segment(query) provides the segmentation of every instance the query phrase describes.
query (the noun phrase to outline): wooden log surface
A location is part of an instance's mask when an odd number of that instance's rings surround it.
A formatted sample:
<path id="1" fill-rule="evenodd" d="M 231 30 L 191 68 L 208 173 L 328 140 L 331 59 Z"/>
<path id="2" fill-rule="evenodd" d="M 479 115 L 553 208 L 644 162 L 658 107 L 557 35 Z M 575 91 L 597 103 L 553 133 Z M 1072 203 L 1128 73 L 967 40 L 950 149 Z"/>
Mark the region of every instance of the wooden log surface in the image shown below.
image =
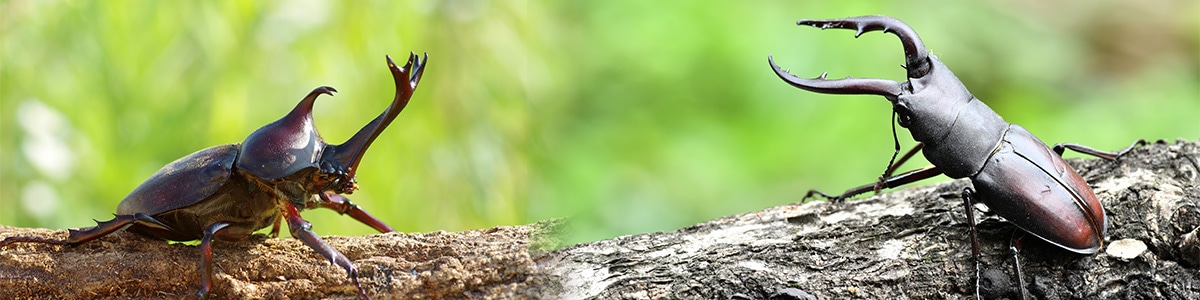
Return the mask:
<path id="1" fill-rule="evenodd" d="M 351 259 L 359 271 L 359 280 L 374 299 L 542 299 L 540 289 L 555 286 L 542 275 L 529 250 L 553 247 L 554 239 L 551 233 L 561 221 L 547 221 L 526 226 L 506 226 L 460 232 L 392 233 L 353 237 L 325 236 L 324 240 Z M 72 247 L 31 243 L 18 243 L 0 249 L 0 299 L 73 299 L 134 298 L 180 299 L 193 296 L 199 285 L 199 253 L 196 246 L 150 239 L 132 233 L 118 232 L 108 236 Z M 273 238 L 257 235 L 245 240 L 229 242 L 214 241 L 214 284 L 209 299 L 358 299 L 358 292 L 344 270 L 330 263 L 296 238 Z M 55 230 L 0 227 L 0 236 L 35 236 L 65 238 L 66 230 Z"/>
<path id="2" fill-rule="evenodd" d="M 561 298 L 570 299 L 962 299 L 974 296 L 974 268 L 961 192 L 970 182 L 956 181 L 886 192 L 877 196 L 840 203 L 819 202 L 799 203 L 713 220 L 671 232 L 635 235 L 569 247 L 552 254 L 555 267 L 550 269 L 562 283 Z M 1069 161 L 1095 190 L 1107 210 L 1109 225 L 1105 248 L 1095 255 L 1077 255 L 1029 236 L 1020 255 L 1026 289 L 1037 299 L 1200 299 L 1200 242 L 1196 242 L 1200 220 L 1200 143 L 1158 143 L 1138 148 L 1116 162 L 1094 159 Z M 985 286 L 996 286 L 983 292 L 985 298 L 1016 297 L 1011 253 L 1007 249 L 1015 227 L 992 215 L 983 214 L 979 224 Z"/>
<path id="3" fill-rule="evenodd" d="M 790 204 L 713 220 L 673 231 L 631 235 L 553 250 L 561 221 L 456 232 L 396 233 L 352 237 L 326 236 L 322 237 L 356 264 L 364 288 L 376 299 L 831 299 L 850 298 L 883 299 L 969 298 L 974 292 L 974 272 L 960 192 L 970 182 L 959 180 L 903 189 L 841 203 L 815 202 Z M 1200 299 L 1200 142 L 1176 142 L 1142 146 L 1116 162 L 1094 159 L 1068 160 L 1091 185 L 1107 209 L 1109 225 L 1105 248 L 1095 255 L 1077 255 L 1027 236 L 1021 258 L 1025 287 L 1037 299 L 1116 298 Z M 122 232 L 73 247 L 22 243 L 0 247 L 0 299 L 182 298 L 193 294 L 198 286 L 198 253 L 194 245 L 158 241 Z M 215 277 L 211 299 L 356 299 L 356 290 L 344 272 L 295 239 L 272 239 L 259 236 L 241 241 L 214 244 Z M 1015 297 L 1013 262 L 1008 247 L 1014 227 L 977 205 L 985 285 L 985 297 Z M 66 237 L 66 230 L 0 227 L 0 238 L 15 236 Z"/>

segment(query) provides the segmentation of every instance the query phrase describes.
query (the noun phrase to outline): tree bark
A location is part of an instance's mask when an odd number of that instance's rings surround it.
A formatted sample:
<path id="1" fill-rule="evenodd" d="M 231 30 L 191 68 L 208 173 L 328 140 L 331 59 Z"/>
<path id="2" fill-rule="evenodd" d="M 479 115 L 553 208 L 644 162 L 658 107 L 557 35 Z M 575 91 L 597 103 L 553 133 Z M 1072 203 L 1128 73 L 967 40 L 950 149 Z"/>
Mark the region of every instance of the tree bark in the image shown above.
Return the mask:
<path id="1" fill-rule="evenodd" d="M 550 271 L 563 286 L 558 297 L 566 299 L 837 299 L 860 298 L 883 299 L 960 299 L 973 297 L 975 272 L 961 191 L 971 183 L 965 179 L 905 189 L 863 199 L 852 199 L 842 203 L 818 202 L 798 203 L 709 221 L 672 232 L 634 235 L 564 248 L 542 259 L 557 263 Z M 1097 255 L 1078 255 L 1027 235 L 1020 256 L 1025 288 L 1036 299 L 1118 298 L 1123 299 L 1200 299 L 1200 245 L 1195 241 L 1200 222 L 1200 144 L 1178 142 L 1174 144 L 1158 143 L 1138 148 L 1116 161 L 1073 159 L 1069 161 L 1090 184 L 1107 209 L 1108 228 L 1105 246 Z M 978 223 L 985 298 L 1017 298 L 1012 253 L 1008 249 L 1015 227 L 977 206 Z"/>
<path id="2" fill-rule="evenodd" d="M 505 226 L 461 232 L 393 233 L 355 237 L 325 236 L 324 240 L 347 256 L 358 269 L 361 283 L 371 297 L 381 299 L 542 299 L 541 289 L 556 286 L 541 274 L 529 251 L 553 246 L 555 241 L 551 233 L 562 222 L 546 221 L 526 226 Z M 31 243 L 17 243 L 0 249 L 0 299 L 187 298 L 196 293 L 199 286 L 199 252 L 195 246 L 150 239 L 132 233 L 119 232 L 73 247 Z M 216 241 L 213 248 L 214 277 L 209 299 L 357 299 L 359 293 L 345 272 L 296 239 L 274 239 L 259 235 L 237 242 Z M 0 238 L 12 236 L 66 237 L 66 230 L 55 230 L 0 227 Z"/>
<path id="3" fill-rule="evenodd" d="M 797 203 L 709 221 L 672 232 L 631 235 L 545 252 L 555 246 L 560 221 L 450 233 L 382 234 L 357 237 L 322 237 L 354 262 L 366 291 L 377 299 L 679 299 L 968 298 L 974 294 L 975 271 L 960 192 L 970 182 L 961 180 L 887 192 L 873 197 L 837 203 L 821 202 Z M 1108 211 L 1107 245 L 1095 255 L 1078 255 L 1026 236 L 1020 262 L 1028 292 L 1038 299 L 1106 298 L 1200 299 L 1200 142 L 1170 144 L 1158 143 L 1138 148 L 1116 162 L 1094 159 L 1069 161 L 1092 186 Z M 121 232 L 73 247 L 23 243 L 0 247 L 0 298 L 86 299 L 99 298 L 179 298 L 194 294 L 199 285 L 198 252 L 194 246 L 148 239 L 135 234 Z M 268 298 L 272 299 L 355 298 L 357 292 L 345 272 L 296 240 L 255 237 L 241 241 L 214 244 L 215 275 L 212 299 Z M 985 298 L 1016 297 L 1014 264 L 1008 246 L 1015 228 L 977 205 Z M 66 237 L 66 231 L 0 227 L 0 238 L 12 236 Z"/>

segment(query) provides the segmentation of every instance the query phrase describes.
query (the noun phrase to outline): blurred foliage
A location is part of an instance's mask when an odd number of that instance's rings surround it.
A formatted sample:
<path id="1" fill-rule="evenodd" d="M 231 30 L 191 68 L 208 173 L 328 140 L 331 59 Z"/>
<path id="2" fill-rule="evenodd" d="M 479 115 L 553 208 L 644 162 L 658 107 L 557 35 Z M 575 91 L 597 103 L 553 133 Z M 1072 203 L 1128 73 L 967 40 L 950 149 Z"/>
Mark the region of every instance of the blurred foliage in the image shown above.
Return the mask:
<path id="1" fill-rule="evenodd" d="M 209 146 L 239 142 L 253 130 L 284 115 L 313 87 L 330 84 L 342 93 L 317 101 L 316 123 L 324 137 L 338 144 L 385 108 L 394 90 L 382 55 L 402 58 L 410 51 L 430 53 L 430 63 L 412 103 L 370 149 L 358 174 L 362 190 L 349 197 L 400 231 L 462 230 L 569 216 L 572 242 L 671 229 L 710 219 L 798 201 L 809 187 L 835 191 L 874 180 L 893 151 L 889 121 L 890 107 L 879 97 L 820 95 L 794 89 L 778 80 L 765 63 L 769 53 L 795 74 L 902 79 L 902 50 L 894 37 L 875 32 L 854 40 L 852 31 L 797 28 L 795 19 L 887 14 L 909 22 L 976 95 L 1011 122 L 1024 125 L 1048 143 L 1074 142 L 1116 150 L 1136 139 L 1200 139 L 1200 26 L 1196 1 L 1156 1 L 1152 4 L 1105 1 L 909 1 L 818 2 L 814 1 L 176 1 L 0 1 L 0 192 L 0 225 L 62 228 L 92 226 L 91 219 L 106 219 L 127 193 L 169 161 Z M 326 209 L 304 213 L 320 234 L 368 234 L 372 230 Z M 906 149 L 914 144 L 902 128 L 901 143 Z"/>

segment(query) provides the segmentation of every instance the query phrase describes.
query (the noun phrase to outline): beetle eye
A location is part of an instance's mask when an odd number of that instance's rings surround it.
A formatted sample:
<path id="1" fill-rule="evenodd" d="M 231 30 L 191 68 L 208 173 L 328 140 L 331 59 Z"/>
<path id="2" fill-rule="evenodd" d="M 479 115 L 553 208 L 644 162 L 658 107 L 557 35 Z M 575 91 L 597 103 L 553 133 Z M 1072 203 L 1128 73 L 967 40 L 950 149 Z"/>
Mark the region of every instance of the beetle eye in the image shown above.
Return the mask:
<path id="1" fill-rule="evenodd" d="M 898 116 L 897 119 L 898 124 L 903 127 L 908 128 L 911 123 L 912 119 L 912 114 L 908 107 L 903 103 L 899 103 L 894 106 L 894 110 Z"/>

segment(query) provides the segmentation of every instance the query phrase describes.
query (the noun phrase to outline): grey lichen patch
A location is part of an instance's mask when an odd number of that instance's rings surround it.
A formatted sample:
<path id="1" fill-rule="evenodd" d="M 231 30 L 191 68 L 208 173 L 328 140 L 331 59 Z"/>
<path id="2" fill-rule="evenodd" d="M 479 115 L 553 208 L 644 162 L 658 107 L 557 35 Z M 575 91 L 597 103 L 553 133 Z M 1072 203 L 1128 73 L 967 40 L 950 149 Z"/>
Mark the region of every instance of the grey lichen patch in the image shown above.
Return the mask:
<path id="1" fill-rule="evenodd" d="M 1105 253 L 1111 256 L 1124 260 L 1132 259 L 1146 252 L 1148 248 L 1144 242 L 1134 239 L 1121 239 L 1110 243 L 1106 248 Z"/>

